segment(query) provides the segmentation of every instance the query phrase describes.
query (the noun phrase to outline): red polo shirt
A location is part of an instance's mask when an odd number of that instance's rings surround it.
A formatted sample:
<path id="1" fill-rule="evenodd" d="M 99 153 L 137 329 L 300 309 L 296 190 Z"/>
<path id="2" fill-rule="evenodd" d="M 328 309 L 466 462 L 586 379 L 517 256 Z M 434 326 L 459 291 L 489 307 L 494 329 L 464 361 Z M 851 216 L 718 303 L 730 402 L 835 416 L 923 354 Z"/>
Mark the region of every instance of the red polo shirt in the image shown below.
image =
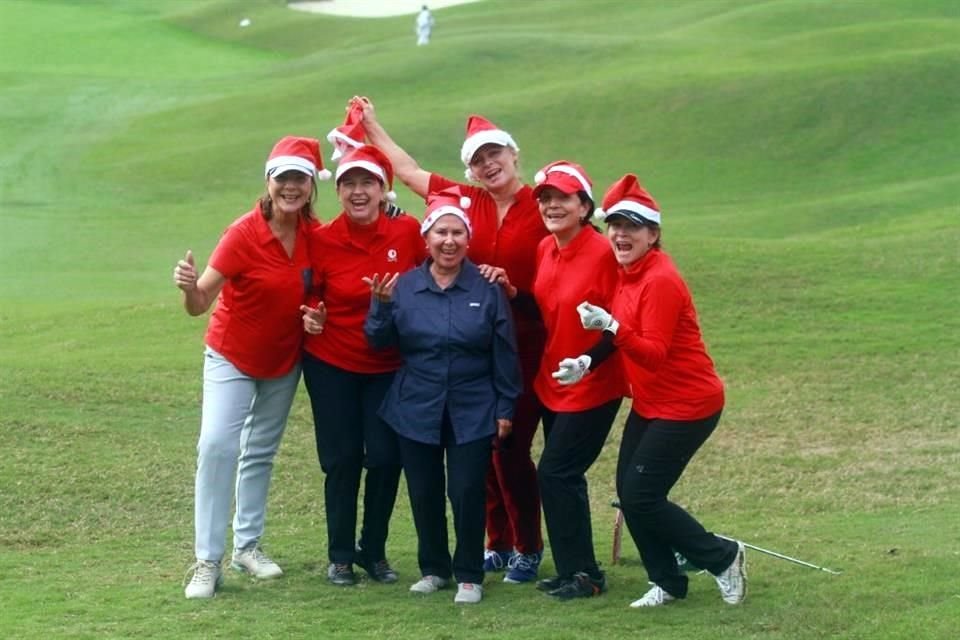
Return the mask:
<path id="1" fill-rule="evenodd" d="M 615 340 L 632 388 L 633 410 L 646 419 L 658 418 L 670 420 L 698 420 L 714 414 L 724 407 L 724 388 L 702 339 L 695 308 L 689 290 L 669 256 L 658 249 L 651 249 L 643 258 L 621 273 L 621 279 L 611 312 L 620 324 Z"/>
<path id="2" fill-rule="evenodd" d="M 430 174 L 429 191 L 436 191 L 456 185 L 473 201 L 467 211 L 473 231 L 469 243 L 468 256 L 476 265 L 487 264 L 505 269 L 512 285 L 527 293 L 531 293 L 537 266 L 537 248 L 541 240 L 549 235 L 539 212 L 539 208 L 531 187 L 524 185 L 517 193 L 501 224 L 498 220 L 497 204 L 489 192 L 480 187 L 457 183 L 437 174 Z M 529 388 L 539 365 L 545 336 L 544 324 L 535 316 L 513 307 L 519 354 L 523 370 L 525 387 Z"/>
<path id="3" fill-rule="evenodd" d="M 392 218 L 382 215 L 371 225 L 359 225 L 353 222 L 346 213 L 341 213 L 334 221 L 311 234 L 310 252 L 313 269 L 313 287 L 310 300 L 322 299 L 328 312 L 322 334 L 306 335 L 304 348 L 311 355 L 341 369 L 357 373 L 381 373 L 397 370 L 400 365 L 400 354 L 394 349 L 376 351 L 368 345 L 363 326 L 370 304 L 370 288 L 361 278 L 407 271 L 423 261 L 426 253 L 425 243 L 420 234 L 419 222 L 413 217 L 404 215 Z"/>
<path id="4" fill-rule="evenodd" d="M 623 369 L 619 358 L 610 357 L 585 376 L 578 384 L 562 386 L 552 376 L 562 359 L 582 355 L 599 341 L 599 332 L 584 330 L 576 306 L 585 301 L 609 309 L 617 286 L 618 265 L 607 240 L 591 226 L 585 226 L 565 248 L 559 248 L 552 236 L 543 239 L 538 248 L 538 265 L 533 292 L 546 324 L 547 342 L 534 387 L 541 402 L 553 412 L 583 411 L 624 396 L 627 390 Z"/>
<path id="5" fill-rule="evenodd" d="M 255 378 L 274 378 L 287 374 L 299 360 L 303 333 L 300 306 L 305 301 L 310 279 L 310 264 L 307 245 L 310 228 L 320 225 L 299 220 L 296 232 L 293 257 L 288 256 L 280 241 L 275 237 L 257 204 L 255 209 L 236 220 L 223 234 L 208 263 L 227 279 L 210 319 L 205 340 L 207 345 L 222 355 L 243 373 Z"/>

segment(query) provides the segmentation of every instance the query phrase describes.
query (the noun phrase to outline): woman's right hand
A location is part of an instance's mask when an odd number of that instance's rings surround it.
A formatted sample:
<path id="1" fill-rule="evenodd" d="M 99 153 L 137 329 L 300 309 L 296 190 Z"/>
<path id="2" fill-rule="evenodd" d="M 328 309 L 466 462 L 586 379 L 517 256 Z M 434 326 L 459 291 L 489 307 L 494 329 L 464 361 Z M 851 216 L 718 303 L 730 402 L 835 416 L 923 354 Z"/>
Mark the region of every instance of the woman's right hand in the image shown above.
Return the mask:
<path id="1" fill-rule="evenodd" d="M 197 272 L 195 266 L 193 255 L 191 250 L 188 249 L 183 259 L 179 260 L 174 270 L 173 276 L 174 284 L 179 288 L 185 292 L 191 292 L 197 290 Z"/>
<path id="2" fill-rule="evenodd" d="M 381 280 L 379 274 L 375 274 L 371 277 L 363 277 L 363 281 L 370 286 L 371 293 L 379 302 L 389 302 L 392 300 L 393 292 L 400 274 L 401 273 L 397 272 L 393 274 L 386 273 Z"/>
<path id="3" fill-rule="evenodd" d="M 377 123 L 377 120 L 374 105 L 367 96 L 355 96 L 351 99 L 347 108 L 349 108 L 356 103 L 362 104 L 362 122 L 372 124 Z"/>

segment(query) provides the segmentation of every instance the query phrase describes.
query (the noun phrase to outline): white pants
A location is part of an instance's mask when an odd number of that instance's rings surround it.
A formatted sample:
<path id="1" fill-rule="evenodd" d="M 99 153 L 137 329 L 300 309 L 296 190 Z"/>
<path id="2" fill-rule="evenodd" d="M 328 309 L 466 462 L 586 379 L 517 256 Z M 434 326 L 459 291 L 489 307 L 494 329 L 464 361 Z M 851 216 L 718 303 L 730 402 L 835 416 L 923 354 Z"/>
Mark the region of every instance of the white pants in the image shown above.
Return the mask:
<path id="1" fill-rule="evenodd" d="M 431 28 L 417 28 L 417 34 L 418 38 L 417 41 L 417 45 L 420 46 L 427 45 L 429 42 L 431 34 Z"/>
<path id="2" fill-rule="evenodd" d="M 233 527 L 235 549 L 242 549 L 257 543 L 263 533 L 267 498 L 274 458 L 279 447 L 300 375 L 300 364 L 281 378 L 265 379 L 252 378 L 241 372 L 220 354 L 208 347 L 205 351 L 201 431 L 197 447 L 198 457 L 195 484 L 195 551 L 197 559 L 218 562 L 224 556 L 226 531 L 233 497 L 237 501 Z"/>

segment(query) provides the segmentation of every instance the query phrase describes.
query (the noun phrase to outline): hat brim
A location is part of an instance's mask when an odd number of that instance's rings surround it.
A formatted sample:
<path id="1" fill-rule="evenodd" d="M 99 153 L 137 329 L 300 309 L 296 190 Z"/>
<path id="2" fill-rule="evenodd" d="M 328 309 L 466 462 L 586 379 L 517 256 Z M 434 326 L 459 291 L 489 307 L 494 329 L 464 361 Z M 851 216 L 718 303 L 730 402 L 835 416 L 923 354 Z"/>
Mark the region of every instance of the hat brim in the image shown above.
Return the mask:
<path id="1" fill-rule="evenodd" d="M 309 177 L 314 177 L 314 171 L 301 165 L 291 164 L 282 164 L 271 168 L 266 174 L 270 177 L 275 177 L 289 171 L 295 171 L 306 175 Z"/>
<path id="2" fill-rule="evenodd" d="M 623 209 L 606 213 L 603 219 L 605 223 L 618 219 L 624 219 L 639 226 L 659 226 L 658 223 L 643 216 L 636 212 Z"/>
<path id="3" fill-rule="evenodd" d="M 552 172 L 547 175 L 544 181 L 534 187 L 533 191 L 533 195 L 536 199 L 545 189 L 550 188 L 557 189 L 566 195 L 570 195 L 584 191 L 583 186 L 575 177 L 559 172 Z"/>

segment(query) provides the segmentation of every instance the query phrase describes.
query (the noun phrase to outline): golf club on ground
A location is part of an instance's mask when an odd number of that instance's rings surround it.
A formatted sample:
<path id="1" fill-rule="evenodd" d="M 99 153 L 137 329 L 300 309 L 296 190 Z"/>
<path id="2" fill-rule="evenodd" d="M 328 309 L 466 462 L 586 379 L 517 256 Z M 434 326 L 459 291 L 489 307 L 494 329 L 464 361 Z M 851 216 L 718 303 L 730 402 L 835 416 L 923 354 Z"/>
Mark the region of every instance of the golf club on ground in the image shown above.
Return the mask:
<path id="1" fill-rule="evenodd" d="M 841 575 L 843 572 L 834 570 L 791 557 L 777 552 L 762 548 L 740 540 L 719 534 L 714 534 L 718 537 L 743 544 L 746 548 L 797 564 L 829 573 L 835 575 Z M 611 506 L 615 507 L 618 511 L 617 519 L 614 530 L 614 543 L 613 564 L 616 564 L 619 559 L 620 551 L 620 540 L 622 524 L 622 519 L 619 502 L 615 500 L 611 502 Z"/>

